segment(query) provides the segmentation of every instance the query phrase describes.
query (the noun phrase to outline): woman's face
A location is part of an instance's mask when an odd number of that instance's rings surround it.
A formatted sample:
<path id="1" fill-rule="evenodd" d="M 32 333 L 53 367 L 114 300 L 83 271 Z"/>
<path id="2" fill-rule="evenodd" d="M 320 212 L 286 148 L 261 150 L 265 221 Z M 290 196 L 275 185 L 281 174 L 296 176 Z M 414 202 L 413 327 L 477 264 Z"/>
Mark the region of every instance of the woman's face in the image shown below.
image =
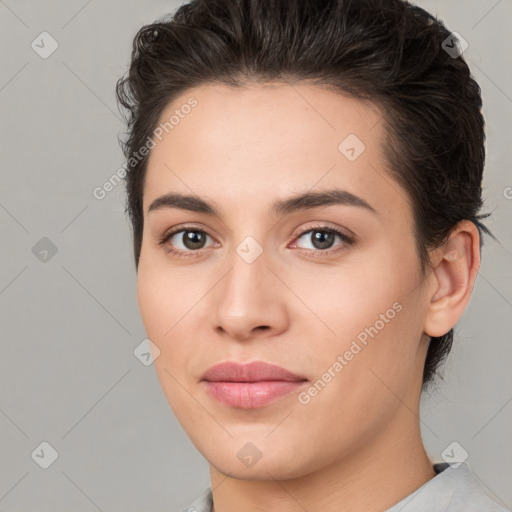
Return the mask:
<path id="1" fill-rule="evenodd" d="M 161 115 L 161 123 L 171 120 L 158 134 L 149 158 L 143 198 L 144 230 L 138 273 L 138 301 L 147 335 L 161 352 L 154 362 L 165 396 L 185 431 L 205 458 L 219 471 L 241 479 L 295 478 L 377 447 L 390 446 L 390 455 L 396 448 L 392 441 L 412 430 L 419 398 L 425 353 L 426 282 L 421 276 L 415 244 L 411 208 L 404 190 L 390 177 L 383 154 L 384 124 L 376 108 L 309 84 L 235 87 L 216 84 L 191 89 L 171 103 Z M 250 374 L 219 374 L 208 382 L 202 380 L 209 367 L 228 361 L 242 364 L 258 361 L 281 367 L 298 376 L 295 381 L 282 382 L 282 375 L 252 374 L 253 379 L 267 382 L 242 383 Z M 322 194 L 336 190 L 340 192 L 307 200 L 289 201 L 306 194 Z M 175 199 L 155 201 L 168 193 L 192 197 L 177 203 Z"/>

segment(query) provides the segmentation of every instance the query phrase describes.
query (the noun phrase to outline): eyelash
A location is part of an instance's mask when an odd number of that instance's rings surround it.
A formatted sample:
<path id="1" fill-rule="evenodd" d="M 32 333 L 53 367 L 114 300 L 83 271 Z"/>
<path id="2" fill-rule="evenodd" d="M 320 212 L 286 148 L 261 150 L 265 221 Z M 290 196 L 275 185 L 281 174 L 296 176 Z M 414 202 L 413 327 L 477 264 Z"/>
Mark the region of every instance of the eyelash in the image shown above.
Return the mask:
<path id="1" fill-rule="evenodd" d="M 197 232 L 205 234 L 209 236 L 204 230 L 191 226 L 181 226 L 180 228 L 164 235 L 159 239 L 158 244 L 163 247 L 164 247 L 167 252 L 179 257 L 194 257 L 198 255 L 202 249 L 184 251 L 174 249 L 166 245 L 167 241 L 175 235 L 181 232 Z M 294 238 L 299 239 L 305 235 L 312 232 L 323 232 L 338 235 L 345 245 L 348 246 L 354 245 L 355 240 L 338 230 L 334 228 L 322 225 L 318 225 L 301 232 L 297 234 Z M 343 251 L 344 247 L 338 248 L 322 250 L 306 249 L 307 252 L 315 257 L 320 257 Z"/>

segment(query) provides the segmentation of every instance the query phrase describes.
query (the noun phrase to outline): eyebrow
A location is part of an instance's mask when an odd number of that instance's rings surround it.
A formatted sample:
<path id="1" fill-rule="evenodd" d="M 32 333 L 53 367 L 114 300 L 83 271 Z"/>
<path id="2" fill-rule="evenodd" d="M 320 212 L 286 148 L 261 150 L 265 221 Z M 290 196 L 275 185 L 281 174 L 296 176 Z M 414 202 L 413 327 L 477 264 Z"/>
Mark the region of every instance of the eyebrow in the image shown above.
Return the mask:
<path id="1" fill-rule="evenodd" d="M 276 201 L 272 206 L 271 213 L 277 216 L 281 216 L 295 212 L 305 210 L 333 205 L 345 205 L 359 207 L 367 210 L 377 215 L 376 210 L 365 200 L 345 190 L 339 189 L 332 189 L 330 190 L 315 192 L 307 192 L 281 200 Z M 213 204 L 197 196 L 177 193 L 170 193 L 159 197 L 152 201 L 148 209 L 148 214 L 153 211 L 168 208 L 173 208 L 201 213 L 221 218 L 220 213 Z"/>

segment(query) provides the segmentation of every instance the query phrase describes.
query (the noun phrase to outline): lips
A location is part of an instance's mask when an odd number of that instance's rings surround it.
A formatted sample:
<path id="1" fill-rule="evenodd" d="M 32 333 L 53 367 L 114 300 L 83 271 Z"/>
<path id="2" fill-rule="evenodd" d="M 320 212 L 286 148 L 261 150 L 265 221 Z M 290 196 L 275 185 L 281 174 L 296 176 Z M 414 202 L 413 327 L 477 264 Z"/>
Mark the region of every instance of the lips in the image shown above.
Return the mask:
<path id="1" fill-rule="evenodd" d="M 255 408 L 264 406 L 284 395 L 289 395 L 304 385 L 307 379 L 278 366 L 258 361 L 246 364 L 242 364 L 228 361 L 215 365 L 207 370 L 201 377 L 201 381 L 207 392 L 220 402 L 230 406 L 245 409 Z"/>
<path id="2" fill-rule="evenodd" d="M 201 380 L 211 381 L 238 382 L 280 381 L 297 381 L 306 380 L 305 378 L 297 375 L 279 366 L 257 361 L 246 364 L 242 364 L 228 361 L 212 366 L 202 375 Z"/>

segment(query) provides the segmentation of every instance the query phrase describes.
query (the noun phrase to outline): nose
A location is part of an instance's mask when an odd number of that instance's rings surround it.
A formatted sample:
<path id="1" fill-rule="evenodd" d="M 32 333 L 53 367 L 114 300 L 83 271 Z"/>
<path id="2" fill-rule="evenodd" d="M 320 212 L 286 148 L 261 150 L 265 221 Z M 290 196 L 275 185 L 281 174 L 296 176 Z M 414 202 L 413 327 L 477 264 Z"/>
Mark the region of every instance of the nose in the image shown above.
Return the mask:
<path id="1" fill-rule="evenodd" d="M 213 306 L 214 316 L 217 331 L 222 335 L 241 341 L 245 341 L 255 338 L 270 337 L 275 336 L 287 328 L 288 318 L 288 312 L 285 302 L 286 298 L 285 287 L 276 275 L 277 271 L 271 268 L 271 255 L 263 251 L 253 262 L 237 253 L 233 255 L 231 267 L 216 288 L 215 293 L 212 297 L 215 302 Z"/>

